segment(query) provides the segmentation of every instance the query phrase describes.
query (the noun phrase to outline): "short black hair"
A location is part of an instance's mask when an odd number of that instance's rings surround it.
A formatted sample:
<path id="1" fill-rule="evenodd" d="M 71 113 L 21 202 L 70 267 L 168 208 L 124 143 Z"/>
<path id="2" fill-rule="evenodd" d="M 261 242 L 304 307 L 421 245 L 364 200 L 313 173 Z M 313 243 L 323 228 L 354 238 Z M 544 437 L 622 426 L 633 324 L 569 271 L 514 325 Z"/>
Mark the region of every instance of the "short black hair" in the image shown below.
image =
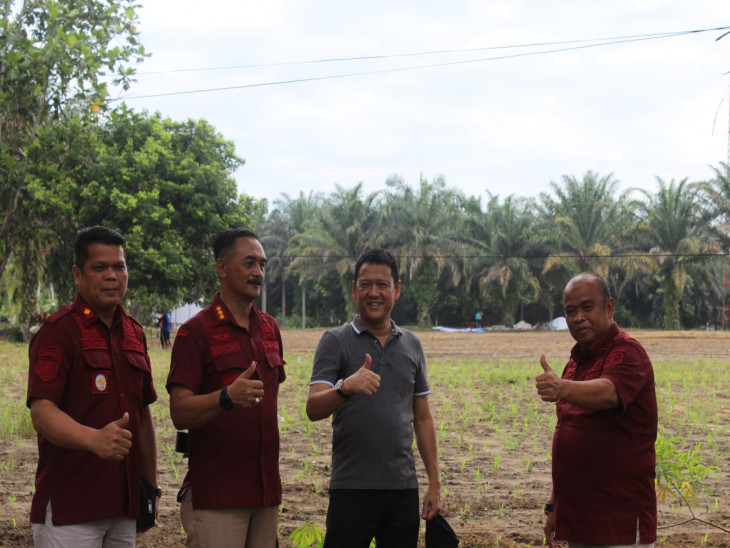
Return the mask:
<path id="1" fill-rule="evenodd" d="M 75 256 L 75 266 L 82 271 L 89 256 L 88 249 L 89 245 L 99 243 L 107 245 L 117 245 L 125 249 L 126 245 L 126 240 L 124 236 L 115 230 L 102 226 L 94 226 L 81 229 L 78 233 L 74 244 Z"/>
<path id="2" fill-rule="evenodd" d="M 250 237 L 259 240 L 258 236 L 252 231 L 243 227 L 236 227 L 224 231 L 216 236 L 213 245 L 214 255 L 215 259 L 220 258 L 223 253 L 234 247 L 236 239 L 243 237 Z"/>
<path id="3" fill-rule="evenodd" d="M 357 282 L 360 270 L 363 264 L 367 263 L 376 264 L 382 264 L 388 266 L 391 270 L 394 282 L 397 283 L 399 279 L 398 268 L 396 260 L 392 253 L 385 249 L 377 248 L 375 249 L 369 249 L 363 252 L 357 259 L 354 272 L 354 282 Z"/>
<path id="4" fill-rule="evenodd" d="M 564 291 L 565 296 L 565 290 L 572 284 L 574 280 L 581 279 L 592 282 L 598 285 L 604 298 L 604 308 L 607 304 L 608 300 L 612 298 L 611 296 L 609 287 L 605 279 L 595 274 L 586 272 L 577 275 L 572 278 L 568 283 Z"/>

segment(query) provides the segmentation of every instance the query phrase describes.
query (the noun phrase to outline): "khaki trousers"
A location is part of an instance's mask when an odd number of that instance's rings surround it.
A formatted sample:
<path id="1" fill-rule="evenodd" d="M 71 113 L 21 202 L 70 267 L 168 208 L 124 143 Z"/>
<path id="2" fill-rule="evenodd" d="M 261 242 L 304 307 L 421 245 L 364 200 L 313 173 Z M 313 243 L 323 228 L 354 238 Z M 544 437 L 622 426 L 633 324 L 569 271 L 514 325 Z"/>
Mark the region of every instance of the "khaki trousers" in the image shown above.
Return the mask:
<path id="1" fill-rule="evenodd" d="M 275 548 L 277 543 L 277 528 L 278 506 L 211 509 L 194 509 L 192 503 L 191 487 L 187 487 L 181 499 L 181 521 L 187 536 L 186 548 Z"/>

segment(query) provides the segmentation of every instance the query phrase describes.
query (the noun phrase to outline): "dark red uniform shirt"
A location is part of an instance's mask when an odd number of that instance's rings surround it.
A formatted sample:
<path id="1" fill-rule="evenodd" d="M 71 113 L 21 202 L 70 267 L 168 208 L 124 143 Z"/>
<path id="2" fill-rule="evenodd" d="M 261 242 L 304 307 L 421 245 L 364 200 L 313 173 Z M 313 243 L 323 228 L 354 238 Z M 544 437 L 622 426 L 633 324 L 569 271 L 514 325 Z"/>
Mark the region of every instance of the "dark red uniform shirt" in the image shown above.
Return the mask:
<path id="1" fill-rule="evenodd" d="M 279 439 L 277 405 L 278 386 L 285 378 L 282 342 L 278 325 L 274 318 L 262 313 L 253 305 L 248 330 L 238 325 L 217 292 L 210 305 L 179 328 L 173 347 L 170 372 L 167 381 L 168 392 L 175 385 L 182 385 L 197 394 L 207 394 L 230 384 L 255 361 L 258 365 L 254 377 L 264 382 L 264 395 L 260 405 L 250 408 L 236 408 L 222 413 L 200 428 L 190 430 L 188 442 L 189 469 L 182 486 L 191 485 L 194 508 L 214 508 L 276 506 L 281 503 L 282 488 L 279 472 Z"/>
<path id="2" fill-rule="evenodd" d="M 640 543 L 651 543 L 656 541 L 655 444 L 657 432 L 657 409 L 653 368 L 650 359 L 642 346 L 613 324 L 607 333 L 593 344 L 586 353 L 577 345 L 573 348 L 570 359 L 563 373 L 563 378 L 576 381 L 605 378 L 613 382 L 621 402 L 620 409 L 601 411 L 587 410 L 559 399 L 556 405 L 558 419 L 552 447 L 553 483 L 555 494 L 557 539 L 590 544 L 635 544 L 639 524 Z"/>
<path id="3" fill-rule="evenodd" d="M 36 489 L 31 506 L 31 523 L 44 523 L 47 502 L 50 497 L 54 525 L 76 524 L 125 515 L 131 518 L 138 517 L 141 464 L 140 439 L 140 424 L 143 407 L 155 401 L 157 396 L 152 383 L 151 369 L 143 329 L 119 307 L 112 328 L 106 326 L 78 295 L 74 302 L 49 317 L 30 343 L 27 404 L 36 399 L 48 399 L 80 424 L 99 429 L 129 413 L 129 422 L 126 427 L 133 434 L 133 443 L 129 455 L 121 462 L 104 461 L 91 452 L 61 448 L 38 435 L 39 460 L 36 477 Z"/>

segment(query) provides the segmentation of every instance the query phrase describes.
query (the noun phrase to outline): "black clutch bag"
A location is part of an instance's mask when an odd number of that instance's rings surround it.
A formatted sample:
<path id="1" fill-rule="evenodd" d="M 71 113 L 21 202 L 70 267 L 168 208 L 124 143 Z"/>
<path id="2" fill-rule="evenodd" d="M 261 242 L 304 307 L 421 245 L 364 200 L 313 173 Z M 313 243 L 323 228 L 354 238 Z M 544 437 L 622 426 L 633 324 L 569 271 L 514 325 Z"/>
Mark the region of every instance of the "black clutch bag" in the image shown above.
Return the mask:
<path id="1" fill-rule="evenodd" d="M 155 525 L 155 521 L 157 498 L 155 487 L 145 478 L 141 476 L 140 495 L 140 501 L 139 516 L 136 521 L 136 527 L 138 532 L 143 532 L 151 528 Z"/>
<path id="2" fill-rule="evenodd" d="M 455 533 L 447 521 L 441 514 L 437 514 L 434 518 L 426 522 L 426 548 L 456 548 L 459 544 L 459 540 Z"/>

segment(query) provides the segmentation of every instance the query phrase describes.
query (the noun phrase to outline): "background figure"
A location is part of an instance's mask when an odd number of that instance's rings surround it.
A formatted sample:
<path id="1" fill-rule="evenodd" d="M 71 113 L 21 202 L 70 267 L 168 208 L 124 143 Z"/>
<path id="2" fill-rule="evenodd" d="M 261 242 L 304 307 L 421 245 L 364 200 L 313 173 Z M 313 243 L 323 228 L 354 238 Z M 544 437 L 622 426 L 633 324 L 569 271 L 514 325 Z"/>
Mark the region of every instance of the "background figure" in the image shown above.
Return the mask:
<path id="1" fill-rule="evenodd" d="M 367 548 L 374 536 L 378 548 L 416 548 L 419 528 L 418 484 L 412 447 L 414 430 L 429 481 L 420 516 L 428 521 L 438 514 L 440 507 L 440 485 L 435 430 L 428 402 L 429 387 L 426 372 L 426 363 L 421 344 L 414 334 L 395 325 L 390 315 L 401 290 L 396 261 L 389 251 L 378 249 L 365 251 L 357 260 L 351 292 L 359 312 L 349 324 L 326 331 L 316 350 L 306 413 L 312 421 L 333 416 L 332 467 L 325 548 Z"/>
<path id="2" fill-rule="evenodd" d="M 170 347 L 171 321 L 170 314 L 166 312 L 160 315 L 160 336 L 161 344 L 163 349 L 169 349 Z"/>
<path id="3" fill-rule="evenodd" d="M 122 235 L 106 227 L 92 227 L 81 230 L 76 238 L 73 274 L 78 291 L 75 301 L 49 317 L 31 341 L 29 351 L 30 363 L 27 399 L 34 427 L 37 431 L 39 459 L 31 514 L 34 542 L 37 548 L 78 547 L 100 548 L 104 546 L 134 547 L 136 534 L 136 518 L 139 512 L 140 475 L 157 486 L 155 436 L 149 406 L 157 397 L 152 381 L 151 369 L 143 328 L 123 311 L 121 303 L 126 291 L 128 277 L 124 249 L 126 242 Z"/>
<path id="4" fill-rule="evenodd" d="M 553 545 L 555 540 L 566 540 L 568 548 L 578 548 L 598 545 L 651 547 L 656 541 L 657 515 L 655 482 L 655 442 L 657 434 L 657 408 L 652 364 L 642 345 L 619 329 L 613 318 L 615 303 L 604 280 L 592 274 L 580 274 L 569 281 L 563 295 L 565 314 L 570 332 L 576 343 L 561 378 L 554 373 L 543 354 L 540 359 L 543 373 L 536 378 L 537 390 L 543 401 L 555 402 L 558 418 L 552 446 L 553 489 L 545 508 L 545 536 Z"/>
<path id="5" fill-rule="evenodd" d="M 478 328 L 482 328 L 482 319 L 483 315 L 482 311 L 477 311 L 475 314 L 475 327 Z"/>
<path id="6" fill-rule="evenodd" d="M 189 430 L 188 446 L 189 468 L 179 494 L 182 524 L 187 534 L 187 547 L 272 548 L 276 547 L 277 517 L 282 491 L 279 469 L 279 440 L 277 406 L 278 385 L 285 380 L 282 340 L 275 318 L 260 312 L 253 302 L 260 295 L 266 261 L 265 253 L 256 235 L 247 229 L 236 228 L 221 233 L 213 243 L 220 288 L 208 306 L 180 327 L 174 342 L 167 385 L 170 396 L 170 414 L 176 428 Z"/>

